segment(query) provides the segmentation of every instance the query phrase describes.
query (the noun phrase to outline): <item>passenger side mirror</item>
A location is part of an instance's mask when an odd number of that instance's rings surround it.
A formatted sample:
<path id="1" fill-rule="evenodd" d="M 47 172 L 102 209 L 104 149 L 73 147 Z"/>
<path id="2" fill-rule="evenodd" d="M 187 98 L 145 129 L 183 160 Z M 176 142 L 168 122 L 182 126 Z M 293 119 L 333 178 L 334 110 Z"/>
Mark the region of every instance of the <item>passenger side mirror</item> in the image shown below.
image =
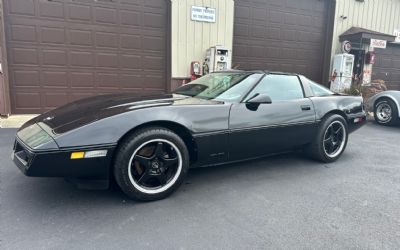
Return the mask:
<path id="1" fill-rule="evenodd" d="M 272 102 L 271 98 L 267 95 L 263 94 L 255 94 L 255 95 L 246 101 L 246 103 L 251 104 L 271 104 Z"/>

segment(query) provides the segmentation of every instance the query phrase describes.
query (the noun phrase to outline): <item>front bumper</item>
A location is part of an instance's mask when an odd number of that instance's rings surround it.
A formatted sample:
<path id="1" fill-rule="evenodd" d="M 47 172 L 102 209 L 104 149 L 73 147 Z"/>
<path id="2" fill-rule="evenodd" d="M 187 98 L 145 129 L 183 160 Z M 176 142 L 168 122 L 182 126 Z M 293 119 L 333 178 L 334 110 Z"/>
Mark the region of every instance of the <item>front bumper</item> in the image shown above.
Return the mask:
<path id="1" fill-rule="evenodd" d="M 108 179 L 112 157 L 115 146 L 102 146 L 78 148 L 63 150 L 39 151 L 35 151 L 27 146 L 18 138 L 15 141 L 12 156 L 13 161 L 24 174 L 28 176 L 43 177 L 58 177 L 77 178 L 100 179 Z M 107 155 L 103 157 L 95 158 L 71 159 L 71 153 L 78 151 L 88 151 L 91 150 L 107 150 Z"/>

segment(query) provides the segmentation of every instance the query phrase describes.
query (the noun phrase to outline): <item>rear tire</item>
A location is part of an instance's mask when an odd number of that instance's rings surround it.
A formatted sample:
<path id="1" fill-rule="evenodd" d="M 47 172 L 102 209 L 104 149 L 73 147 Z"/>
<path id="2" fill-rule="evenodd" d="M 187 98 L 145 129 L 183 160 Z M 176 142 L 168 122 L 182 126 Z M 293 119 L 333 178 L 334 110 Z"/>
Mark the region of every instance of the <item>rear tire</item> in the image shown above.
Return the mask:
<path id="1" fill-rule="evenodd" d="M 187 173 L 189 166 L 189 154 L 186 146 L 183 140 L 175 133 L 165 128 L 157 127 L 152 127 L 139 130 L 128 137 L 119 146 L 114 165 L 114 174 L 116 181 L 124 193 L 134 200 L 147 201 L 159 200 L 165 198 L 175 191 L 182 183 Z"/>
<path id="2" fill-rule="evenodd" d="M 316 136 L 311 144 L 307 146 L 306 151 L 309 156 L 314 159 L 320 161 L 327 163 L 333 162 L 337 160 L 341 155 L 344 151 L 346 147 L 348 139 L 348 129 L 346 120 L 342 116 L 334 114 L 323 119 L 320 124 L 319 129 Z"/>
<path id="3" fill-rule="evenodd" d="M 381 125 L 385 125 L 390 126 L 395 125 L 397 124 L 399 120 L 398 113 L 398 109 L 395 103 L 392 100 L 385 98 L 377 101 L 374 106 L 374 117 L 376 122 Z"/>

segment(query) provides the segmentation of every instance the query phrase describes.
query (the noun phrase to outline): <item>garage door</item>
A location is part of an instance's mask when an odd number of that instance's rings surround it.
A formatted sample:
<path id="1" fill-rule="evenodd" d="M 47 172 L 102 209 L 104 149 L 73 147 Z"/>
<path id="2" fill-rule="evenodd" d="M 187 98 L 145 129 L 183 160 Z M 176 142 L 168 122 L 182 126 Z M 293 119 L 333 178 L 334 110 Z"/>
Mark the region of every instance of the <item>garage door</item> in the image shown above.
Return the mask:
<path id="1" fill-rule="evenodd" d="M 144 93 L 165 92 L 166 88 L 166 56 L 167 14 L 168 10 L 167 1 L 159 0 L 5 0 L 4 3 L 11 98 L 12 113 L 40 113 L 66 103 L 86 96 L 127 91 Z"/>
<path id="2" fill-rule="evenodd" d="M 235 15 L 233 55 L 233 64 L 238 66 L 242 69 L 265 69 L 275 71 L 295 72 L 303 74 L 317 81 L 321 81 L 323 72 L 323 61 L 328 15 L 328 0 L 237 0 L 235 3 Z"/>
<path id="3" fill-rule="evenodd" d="M 389 90 L 400 90 L 400 45 L 388 44 L 386 49 L 376 49 L 376 61 L 373 67 L 372 79 L 379 79 L 384 80 Z"/>

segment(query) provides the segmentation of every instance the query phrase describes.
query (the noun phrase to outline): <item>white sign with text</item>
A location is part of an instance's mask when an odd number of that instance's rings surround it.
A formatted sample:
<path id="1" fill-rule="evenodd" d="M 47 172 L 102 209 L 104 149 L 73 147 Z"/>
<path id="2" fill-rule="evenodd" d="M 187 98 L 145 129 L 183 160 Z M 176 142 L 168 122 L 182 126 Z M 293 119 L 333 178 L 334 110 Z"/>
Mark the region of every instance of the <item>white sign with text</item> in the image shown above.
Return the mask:
<path id="1" fill-rule="evenodd" d="M 212 8 L 196 6 L 192 6 L 191 13 L 191 20 L 195 21 L 204 22 L 212 22 L 212 23 L 216 22 L 216 9 Z"/>
<path id="2" fill-rule="evenodd" d="M 387 41 L 386 40 L 372 39 L 371 40 L 371 44 L 370 42 L 371 47 L 376 48 L 380 48 L 385 49 L 387 44 Z"/>
<path id="3" fill-rule="evenodd" d="M 394 32 L 394 36 L 396 36 L 395 41 L 395 43 L 400 43 L 400 27 L 399 29 L 395 29 Z"/>

